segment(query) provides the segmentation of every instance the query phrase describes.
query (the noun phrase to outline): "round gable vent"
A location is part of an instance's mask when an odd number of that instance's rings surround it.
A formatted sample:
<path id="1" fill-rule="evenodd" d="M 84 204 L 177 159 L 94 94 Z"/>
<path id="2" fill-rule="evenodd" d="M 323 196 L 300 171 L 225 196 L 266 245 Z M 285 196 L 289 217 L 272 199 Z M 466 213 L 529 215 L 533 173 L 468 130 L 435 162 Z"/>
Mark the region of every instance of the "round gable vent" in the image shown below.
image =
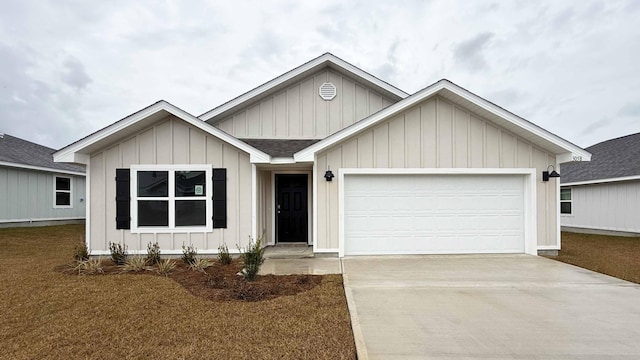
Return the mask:
<path id="1" fill-rule="evenodd" d="M 327 101 L 329 101 L 336 97 L 336 88 L 334 84 L 330 83 L 323 83 L 319 88 L 319 94 L 321 98 Z"/>

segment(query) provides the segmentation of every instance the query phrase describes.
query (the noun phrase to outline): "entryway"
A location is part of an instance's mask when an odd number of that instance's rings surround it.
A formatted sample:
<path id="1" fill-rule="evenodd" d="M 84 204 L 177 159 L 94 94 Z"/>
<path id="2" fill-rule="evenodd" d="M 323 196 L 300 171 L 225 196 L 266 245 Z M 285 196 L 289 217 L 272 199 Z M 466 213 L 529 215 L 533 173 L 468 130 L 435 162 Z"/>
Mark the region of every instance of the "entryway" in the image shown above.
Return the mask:
<path id="1" fill-rule="evenodd" d="M 286 243 L 308 243 L 308 174 L 275 174 L 275 188 L 276 192 L 275 201 L 275 232 L 277 244 Z"/>

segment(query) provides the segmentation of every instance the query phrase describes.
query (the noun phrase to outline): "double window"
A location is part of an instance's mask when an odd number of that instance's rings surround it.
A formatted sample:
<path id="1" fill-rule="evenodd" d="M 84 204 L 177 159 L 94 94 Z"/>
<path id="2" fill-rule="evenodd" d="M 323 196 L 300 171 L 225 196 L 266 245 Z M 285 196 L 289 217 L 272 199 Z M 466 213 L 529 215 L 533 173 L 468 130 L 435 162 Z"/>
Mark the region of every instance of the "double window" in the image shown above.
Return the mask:
<path id="1" fill-rule="evenodd" d="M 197 165 L 164 166 L 164 167 L 140 165 L 132 166 L 131 179 L 131 230 L 139 232 L 159 232 L 173 230 L 196 231 L 206 231 L 212 229 L 212 213 L 211 188 L 212 169 Z"/>
<path id="2" fill-rule="evenodd" d="M 54 176 L 54 208 L 72 208 L 72 190 L 71 177 L 61 176 Z"/>
<path id="3" fill-rule="evenodd" d="M 561 214 L 572 214 L 572 189 L 570 188 L 561 188 L 560 193 L 560 210 Z"/>

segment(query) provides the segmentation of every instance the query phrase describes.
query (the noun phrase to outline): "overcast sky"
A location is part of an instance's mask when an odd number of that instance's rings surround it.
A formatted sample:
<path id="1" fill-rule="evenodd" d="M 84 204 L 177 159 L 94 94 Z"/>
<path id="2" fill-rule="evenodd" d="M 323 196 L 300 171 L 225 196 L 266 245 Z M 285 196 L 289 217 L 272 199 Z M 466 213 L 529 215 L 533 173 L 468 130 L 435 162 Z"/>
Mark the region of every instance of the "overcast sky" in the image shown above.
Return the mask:
<path id="1" fill-rule="evenodd" d="M 640 131 L 640 1 L 470 1 L 300 1 L 210 1 L 3 1 L 0 16 L 0 131 L 58 149 L 163 98 L 196 116 L 328 51 L 411 94 L 444 77 L 584 148 L 600 141 Z"/>

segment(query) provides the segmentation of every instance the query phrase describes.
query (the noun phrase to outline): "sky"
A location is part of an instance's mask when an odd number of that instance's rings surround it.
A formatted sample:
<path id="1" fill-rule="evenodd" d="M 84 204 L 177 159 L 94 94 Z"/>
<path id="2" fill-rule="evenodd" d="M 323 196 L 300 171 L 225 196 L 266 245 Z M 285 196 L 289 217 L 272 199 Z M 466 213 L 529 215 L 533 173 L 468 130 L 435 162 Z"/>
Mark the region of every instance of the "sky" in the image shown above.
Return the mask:
<path id="1" fill-rule="evenodd" d="M 410 94 L 445 78 L 581 147 L 640 131 L 640 0 L 619 1 L 528 1 L 435 0 L 431 1 L 141 1 L 56 1 L 4 0 L 0 17 L 0 132 L 58 149 L 162 99 L 197 116 L 328 51 Z"/>

